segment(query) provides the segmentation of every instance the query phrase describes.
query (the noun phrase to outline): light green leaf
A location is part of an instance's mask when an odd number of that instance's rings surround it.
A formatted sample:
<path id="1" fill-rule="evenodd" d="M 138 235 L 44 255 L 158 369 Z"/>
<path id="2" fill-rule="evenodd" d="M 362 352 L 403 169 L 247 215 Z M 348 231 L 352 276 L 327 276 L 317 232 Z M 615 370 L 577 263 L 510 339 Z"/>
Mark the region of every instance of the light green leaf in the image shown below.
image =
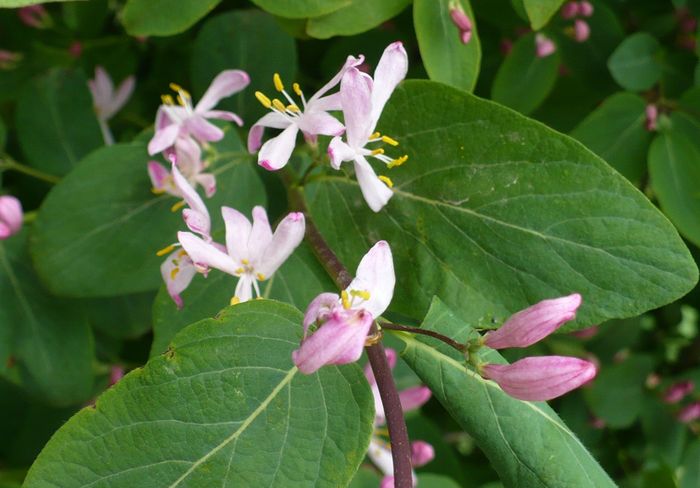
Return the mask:
<path id="1" fill-rule="evenodd" d="M 48 294 L 39 283 L 32 268 L 26 248 L 27 229 L 22 232 L 0 242 L 0 294 L 3 298 L 0 310 L 0 373 L 14 376 L 14 368 L 18 368 L 20 383 L 27 391 L 54 405 L 63 406 L 86 401 L 91 395 L 93 382 L 92 363 L 94 359 L 94 349 L 92 337 L 86 318 L 76 303 L 58 299 Z M 8 368 L 10 355 L 13 359 L 14 367 Z"/>
<path id="2" fill-rule="evenodd" d="M 351 4 L 353 0 L 252 0 L 253 3 L 270 13 L 284 18 L 301 19 L 312 17 L 317 17 L 334 11 Z"/>
<path id="3" fill-rule="evenodd" d="M 154 340 L 151 349 L 151 355 L 161 354 L 175 335 L 182 329 L 193 322 L 214 316 L 229 303 L 234 291 L 237 279 L 222 272 L 212 271 L 207 278 L 197 275 L 186 291 L 182 293 L 184 305 L 179 311 L 163 286 L 153 305 Z M 306 244 L 304 242 L 271 278 L 260 286 L 264 297 L 287 302 L 304 311 L 314 297 L 325 291 L 335 291 L 335 287 Z"/>
<path id="4" fill-rule="evenodd" d="M 661 47 L 658 41 L 648 33 L 640 32 L 627 37 L 616 49 L 608 60 L 608 67 L 615 81 L 624 88 L 631 91 L 642 91 L 650 88 L 660 80 L 663 67 L 659 60 Z"/>
<path id="5" fill-rule="evenodd" d="M 474 17 L 469 0 L 460 0 L 460 5 L 472 22 L 473 29 L 471 41 L 467 44 L 462 44 L 459 31 L 450 18 L 450 0 L 415 0 L 413 8 L 414 25 L 422 60 L 426 70 L 432 80 L 442 82 L 467 91 L 473 91 L 478 76 L 481 59 L 481 48 Z"/>
<path id="6" fill-rule="evenodd" d="M 651 184 L 663 210 L 675 224 L 681 233 L 696 244 L 700 245 L 700 221 L 698 217 L 700 213 L 700 148 L 694 144 L 682 133 L 671 127 L 667 132 L 657 135 L 652 144 L 649 153 L 649 165 Z"/>
<path id="7" fill-rule="evenodd" d="M 169 36 L 185 31 L 217 6 L 221 0 L 128 0 L 122 12 L 122 21 L 127 32 L 134 36 Z"/>
<path id="8" fill-rule="evenodd" d="M 0 8 L 14 8 L 27 6 L 32 5 L 46 3 L 57 2 L 74 1 L 72 0 L 0 0 Z"/>
<path id="9" fill-rule="evenodd" d="M 683 469 L 681 470 L 680 481 L 680 488 L 697 488 L 700 484 L 700 440 L 694 440 L 688 447 L 685 453 L 683 461 Z"/>
<path id="10" fill-rule="evenodd" d="M 19 95 L 15 117 L 18 140 L 28 163 L 51 174 L 63 175 L 69 172 L 85 155 L 104 144 L 94 110 L 91 96 L 89 92 L 86 77 L 79 71 L 55 69 L 47 74 L 28 83 Z"/>
<path id="11" fill-rule="evenodd" d="M 474 440 L 488 458 L 506 487 L 530 488 L 603 488 L 616 486 L 574 435 L 547 404 L 538 402 L 523 402 L 508 396 L 494 382 L 485 380 L 466 367 L 460 355 L 431 339 L 424 339 L 405 334 L 401 334 L 406 346 L 401 355 L 416 372 L 450 414 Z M 465 340 L 471 329 L 439 301 L 435 300 L 422 326 L 427 329 L 436 330 L 457 340 Z M 430 346 L 437 345 L 439 350 Z"/>
<path id="12" fill-rule="evenodd" d="M 96 407 L 83 409 L 53 436 L 27 475 L 26 488 L 65 486 L 137 486 L 145 488 L 269 486 L 287 488 L 313 486 L 334 488 L 347 485 L 363 458 L 373 427 L 373 398 L 361 369 L 356 364 L 339 367 L 325 367 L 312 375 L 301 375 L 291 361 L 291 354 L 300 341 L 302 313 L 287 305 L 269 301 L 252 301 L 226 309 L 216 318 L 195 323 L 177 335 L 167 354 L 151 359 L 144 368 L 133 371 L 97 399 Z"/>
<path id="13" fill-rule="evenodd" d="M 536 31 L 542 29 L 559 9 L 565 0 L 523 0 L 523 5 L 531 24 L 532 29 Z"/>
<path id="14" fill-rule="evenodd" d="M 318 39 L 325 39 L 339 35 L 348 36 L 362 33 L 371 29 L 399 14 L 403 9 L 409 5 L 411 0 L 354 0 L 347 6 L 339 9 L 329 14 L 309 19 L 307 26 L 307 34 Z"/>
<path id="15" fill-rule="evenodd" d="M 512 49 L 499 68 L 493 83 L 491 96 L 493 100 L 516 110 L 524 114 L 528 114 L 535 110 L 546 98 L 554 86 L 557 78 L 560 57 L 558 51 L 543 58 L 537 57 L 534 34 L 524 36 L 515 42 Z"/>
<path id="16" fill-rule="evenodd" d="M 176 231 L 186 229 L 180 212 L 172 212 L 170 207 L 178 201 L 168 194 L 153 196 L 146 169 L 147 155 L 145 143 L 135 142 L 131 144 L 119 144 L 101 149 L 86 158 L 48 194 L 40 210 L 32 238 L 32 256 L 42 279 L 55 294 L 83 297 L 103 297 L 154 290 L 161 285 L 160 266 L 164 258 L 156 256 L 156 251 L 176 241 Z M 249 157 L 232 129 L 221 144 L 228 144 L 227 139 L 235 138 L 238 149 L 221 153 L 211 168 L 217 177 L 217 194 L 207 202 L 214 232 L 223 226 L 219 206 L 226 205 L 247 213 L 256 204 L 264 205 L 266 200 L 263 186 L 253 167 Z"/>
<path id="17" fill-rule="evenodd" d="M 274 72 L 279 73 L 285 83 L 290 86 L 296 73 L 297 54 L 294 39 L 281 28 L 270 15 L 257 11 L 243 11 L 239 10 L 222 14 L 207 20 L 198 34 L 194 44 L 190 74 L 196 96 L 201 97 L 215 76 L 224 69 L 243 69 L 250 75 L 251 83 L 243 92 L 222 100 L 217 107 L 226 110 L 231 110 L 243 117 L 247 125 L 252 125 L 258 117 L 269 111 L 263 108 L 253 95 L 258 90 L 270 95 L 275 92 L 272 82 Z"/>
<path id="18" fill-rule="evenodd" d="M 455 89 L 429 81 L 405 81 L 392 96 L 377 130 L 399 140 L 400 147 L 386 150 L 394 156 L 398 148 L 410 156 L 407 163 L 390 171 L 395 193 L 385 209 L 376 214 L 367 208 L 355 179 L 338 173 L 318 177 L 304 188 L 311 214 L 330 246 L 351 270 L 374 242 L 385 238 L 392 247 L 398 282 L 390 310 L 415 318 L 423 317 L 433 295 L 437 295 L 459 314 L 503 318 L 542 299 L 579 291 L 585 298 L 573 328 L 580 328 L 612 318 L 634 316 L 683 296 L 697 282 L 697 270 L 690 254 L 668 220 L 626 180 L 578 142 L 514 112 Z"/>
<path id="19" fill-rule="evenodd" d="M 460 485 L 450 478 L 449 477 L 436 474 L 426 473 L 418 475 L 418 484 L 420 484 L 421 488 L 460 488 Z"/>
<path id="20" fill-rule="evenodd" d="M 646 102 L 640 97 L 631 93 L 617 93 L 606 100 L 574 129 L 570 135 L 581 142 L 620 172 L 632 182 L 638 182 L 646 171 L 647 153 L 651 138 L 651 133 L 645 129 L 645 112 Z"/>

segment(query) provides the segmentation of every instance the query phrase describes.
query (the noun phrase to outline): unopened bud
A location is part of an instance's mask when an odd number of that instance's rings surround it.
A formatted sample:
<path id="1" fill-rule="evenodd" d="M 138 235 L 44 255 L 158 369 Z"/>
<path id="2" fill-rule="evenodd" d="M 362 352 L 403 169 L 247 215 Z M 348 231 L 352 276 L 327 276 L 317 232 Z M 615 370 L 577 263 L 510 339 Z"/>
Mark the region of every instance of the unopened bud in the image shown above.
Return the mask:
<path id="1" fill-rule="evenodd" d="M 694 402 L 682 409 L 677 415 L 677 419 L 681 422 L 688 423 L 700 418 L 700 402 Z"/>
<path id="2" fill-rule="evenodd" d="M 424 465 L 433 460 L 435 456 L 435 452 L 433 446 L 427 442 L 421 441 L 415 441 L 411 443 L 411 462 L 414 467 L 419 467 Z"/>
<path id="3" fill-rule="evenodd" d="M 536 50 L 536 56 L 540 58 L 544 58 L 549 56 L 556 51 L 556 46 L 553 41 L 544 35 L 545 34 L 538 33 L 535 38 Z"/>
<path id="4" fill-rule="evenodd" d="M 664 393 L 663 398 L 663 402 L 670 404 L 678 403 L 690 393 L 694 390 L 694 382 L 687 380 L 689 381 L 684 381 L 678 382 L 668 387 Z"/>
<path id="5" fill-rule="evenodd" d="M 456 2 L 451 4 L 449 12 L 454 25 L 460 30 L 460 41 L 464 44 L 469 43 L 471 39 L 473 26 L 471 21 L 458 2 Z"/>
<path id="6" fill-rule="evenodd" d="M 646 120 L 645 123 L 645 127 L 647 131 L 655 131 L 657 127 L 658 113 L 658 109 L 656 105 L 652 104 L 648 104 L 645 109 Z"/>
<path id="7" fill-rule="evenodd" d="M 52 20 L 45 8 L 41 5 L 32 5 L 18 9 L 17 13 L 22 23 L 30 27 L 38 29 L 46 29 L 52 25 Z"/>
<path id="8" fill-rule="evenodd" d="M 586 17 L 590 17 L 592 16 L 594 12 L 594 8 L 592 4 L 588 1 L 582 1 L 578 3 L 578 12 L 581 16 Z"/>
<path id="9" fill-rule="evenodd" d="M 574 1 L 569 1 L 562 7 L 561 12 L 561 16 L 565 19 L 571 19 L 575 17 L 579 14 L 579 4 Z"/>
<path id="10" fill-rule="evenodd" d="M 110 378 L 109 385 L 111 386 L 117 383 L 124 376 L 125 372 L 123 367 L 119 365 L 113 365 L 110 371 Z"/>
<path id="11" fill-rule="evenodd" d="M 587 40 L 590 36 L 590 28 L 589 24 L 585 21 L 578 18 L 574 23 L 574 39 L 578 42 L 583 42 Z"/>
<path id="12" fill-rule="evenodd" d="M 21 204 L 18 199 L 12 196 L 6 195 L 4 196 L 0 196 L 0 240 L 6 239 L 15 234 L 21 229 L 23 221 L 23 212 Z"/>

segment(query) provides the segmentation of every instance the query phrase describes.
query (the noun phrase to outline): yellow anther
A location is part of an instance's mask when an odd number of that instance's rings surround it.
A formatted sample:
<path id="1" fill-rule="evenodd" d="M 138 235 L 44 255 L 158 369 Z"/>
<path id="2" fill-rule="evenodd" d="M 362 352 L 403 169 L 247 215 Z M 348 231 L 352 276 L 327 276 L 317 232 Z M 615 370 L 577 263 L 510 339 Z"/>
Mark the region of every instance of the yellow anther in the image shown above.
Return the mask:
<path id="1" fill-rule="evenodd" d="M 369 136 L 369 139 L 379 139 L 381 135 L 380 132 L 375 132 Z"/>
<path id="2" fill-rule="evenodd" d="M 186 205 L 186 201 L 182 200 L 177 202 L 171 207 L 171 212 L 175 212 Z"/>
<path id="3" fill-rule="evenodd" d="M 409 156 L 405 155 L 393 160 L 387 164 L 387 168 L 392 168 L 404 164 L 408 159 L 408 157 Z"/>
<path id="4" fill-rule="evenodd" d="M 285 105 L 279 100 L 277 99 L 273 99 L 272 102 L 272 106 L 276 109 L 282 112 L 284 112 L 286 109 Z"/>
<path id="5" fill-rule="evenodd" d="M 271 100 L 261 92 L 256 90 L 255 95 L 259 102 L 266 108 L 271 108 L 272 104 Z"/>
<path id="6" fill-rule="evenodd" d="M 288 111 L 293 112 L 300 112 L 300 110 L 298 106 L 293 104 L 291 104 L 286 107 L 287 112 Z"/>
<path id="7" fill-rule="evenodd" d="M 359 297 L 363 299 L 364 300 L 369 300 L 370 296 L 370 293 L 366 290 L 351 290 L 350 293 L 353 297 Z"/>
<path id="8" fill-rule="evenodd" d="M 247 265 L 249 264 L 249 260 L 247 259 L 242 259 L 241 261 L 243 265 Z"/>
<path id="9" fill-rule="evenodd" d="M 164 193 L 165 193 L 165 189 L 161 188 L 155 188 L 155 187 L 151 189 L 152 193 L 156 195 L 160 195 Z"/>
<path id="10" fill-rule="evenodd" d="M 171 270 L 170 277 L 171 281 L 172 279 L 173 281 L 179 272 L 181 270 L 177 267 L 176 267 Z"/>
<path id="11" fill-rule="evenodd" d="M 381 175 L 377 177 L 383 182 L 390 188 L 394 187 L 393 186 L 393 183 L 390 178 L 389 178 L 385 176 Z"/>
<path id="12" fill-rule="evenodd" d="M 181 95 L 178 94 L 177 97 L 177 101 L 179 105 L 184 107 L 186 104 L 185 100 L 184 99 Z"/>
<path id="13" fill-rule="evenodd" d="M 256 276 L 257 280 L 259 281 L 263 281 L 267 278 L 266 277 L 265 275 L 261 273 L 257 273 Z"/>
<path id="14" fill-rule="evenodd" d="M 175 103 L 171 95 L 161 95 L 161 99 L 164 105 L 174 105 Z"/>
<path id="15" fill-rule="evenodd" d="M 278 73 L 274 73 L 273 78 L 274 85 L 276 90 L 279 92 L 283 92 L 284 90 L 284 86 Z"/>
<path id="16" fill-rule="evenodd" d="M 176 246 L 173 244 L 170 245 L 156 252 L 156 255 L 159 256 L 159 257 L 172 252 L 175 248 Z"/>
<path id="17" fill-rule="evenodd" d="M 302 91 L 299 84 L 297 83 L 293 83 L 293 90 L 296 94 L 296 95 L 301 97 L 302 95 Z"/>
<path id="18" fill-rule="evenodd" d="M 371 155 L 377 155 L 384 154 L 384 150 L 383 148 L 379 148 L 374 150 L 371 152 Z"/>
<path id="19" fill-rule="evenodd" d="M 399 142 L 392 138 L 388 136 L 384 135 L 385 136 L 381 136 L 381 140 L 386 143 L 393 146 L 398 146 L 399 144 Z"/>
<path id="20" fill-rule="evenodd" d="M 178 258 L 181 258 L 187 255 L 187 252 L 183 249 L 184 250 L 180 250 L 177 255 Z"/>
<path id="21" fill-rule="evenodd" d="M 343 290 L 341 293 L 341 299 L 342 305 L 344 309 L 349 309 L 350 307 L 350 303 L 349 296 L 347 291 Z"/>
<path id="22" fill-rule="evenodd" d="M 179 85 L 175 83 L 171 82 L 170 84 L 169 82 L 169 88 L 170 86 L 171 90 L 178 92 L 179 91 L 184 91 L 184 89 Z"/>
<path id="23" fill-rule="evenodd" d="M 240 299 L 236 296 L 233 296 L 230 300 L 230 305 L 232 306 L 237 304 L 240 303 Z"/>
<path id="24" fill-rule="evenodd" d="M 245 272 L 244 268 L 241 267 L 237 268 L 234 272 L 237 274 L 241 274 Z"/>

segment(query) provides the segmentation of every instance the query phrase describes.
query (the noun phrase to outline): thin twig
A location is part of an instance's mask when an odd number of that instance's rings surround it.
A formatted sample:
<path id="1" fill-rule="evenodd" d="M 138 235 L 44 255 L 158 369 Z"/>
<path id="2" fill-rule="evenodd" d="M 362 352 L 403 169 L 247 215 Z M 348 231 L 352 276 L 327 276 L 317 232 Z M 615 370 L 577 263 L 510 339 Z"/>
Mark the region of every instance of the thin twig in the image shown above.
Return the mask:
<path id="1" fill-rule="evenodd" d="M 420 334 L 432 337 L 445 343 L 457 350 L 463 352 L 466 350 L 467 346 L 456 341 L 444 335 L 434 331 L 415 327 L 403 326 L 403 325 L 387 322 L 380 323 L 382 328 L 386 329 L 403 331 L 415 334 Z"/>
<path id="2" fill-rule="evenodd" d="M 57 176 L 46 173 L 18 162 L 14 160 L 7 155 L 4 155 L 2 160 L 0 160 L 0 170 L 14 170 L 52 184 L 55 184 L 59 182 L 61 178 Z"/>

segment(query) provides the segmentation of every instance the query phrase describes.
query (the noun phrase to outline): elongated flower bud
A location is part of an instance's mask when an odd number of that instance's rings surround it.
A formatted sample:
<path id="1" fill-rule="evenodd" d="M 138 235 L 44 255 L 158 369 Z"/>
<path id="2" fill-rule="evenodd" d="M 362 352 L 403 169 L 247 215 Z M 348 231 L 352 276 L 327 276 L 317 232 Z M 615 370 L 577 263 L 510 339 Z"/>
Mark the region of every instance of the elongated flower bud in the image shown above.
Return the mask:
<path id="1" fill-rule="evenodd" d="M 15 234 L 21 229 L 23 220 L 23 213 L 21 204 L 18 199 L 12 196 L 7 195 L 5 196 L 0 196 L 0 239 L 6 239 Z"/>
<path id="2" fill-rule="evenodd" d="M 560 298 L 544 300 L 513 315 L 498 330 L 487 333 L 484 342 L 489 348 L 500 349 L 514 347 L 527 347 L 539 341 L 555 331 L 566 322 L 574 319 L 578 308 L 582 302 L 581 294 L 576 293 Z"/>
<path id="3" fill-rule="evenodd" d="M 578 18 L 574 23 L 574 39 L 578 42 L 583 42 L 587 40 L 590 36 L 590 28 L 589 24 L 585 21 Z"/>
<path id="4" fill-rule="evenodd" d="M 645 127 L 647 131 L 655 131 L 657 127 L 658 113 L 658 107 L 653 104 L 648 104 L 645 109 L 645 114 L 646 118 L 645 123 Z"/>
<path id="5" fill-rule="evenodd" d="M 581 1 L 578 5 L 578 12 L 581 16 L 586 17 L 590 17 L 592 16 L 594 12 L 594 8 L 592 4 L 588 1 Z"/>
<path id="6" fill-rule="evenodd" d="M 681 410 L 677 415 L 678 420 L 684 423 L 688 423 L 700 418 L 700 402 L 694 402 Z"/>
<path id="7" fill-rule="evenodd" d="M 687 395 L 693 391 L 694 387 L 694 383 L 691 381 L 682 381 L 674 384 L 667 388 L 667 389 L 664 393 L 663 399 L 665 403 L 673 404 L 681 401 Z"/>
<path id="8" fill-rule="evenodd" d="M 546 401 L 562 395 L 590 381 L 596 374 L 596 368 L 592 363 L 578 358 L 558 356 L 541 356 L 539 357 L 527 357 L 509 365 L 495 364 L 486 364 L 482 369 L 483 376 L 496 382 L 506 393 L 515 398 L 527 401 Z"/>
<path id="9" fill-rule="evenodd" d="M 460 39 L 463 44 L 467 44 L 471 40 L 473 27 L 471 21 L 462 8 L 457 2 L 451 5 L 449 12 L 451 19 L 460 32 Z"/>

